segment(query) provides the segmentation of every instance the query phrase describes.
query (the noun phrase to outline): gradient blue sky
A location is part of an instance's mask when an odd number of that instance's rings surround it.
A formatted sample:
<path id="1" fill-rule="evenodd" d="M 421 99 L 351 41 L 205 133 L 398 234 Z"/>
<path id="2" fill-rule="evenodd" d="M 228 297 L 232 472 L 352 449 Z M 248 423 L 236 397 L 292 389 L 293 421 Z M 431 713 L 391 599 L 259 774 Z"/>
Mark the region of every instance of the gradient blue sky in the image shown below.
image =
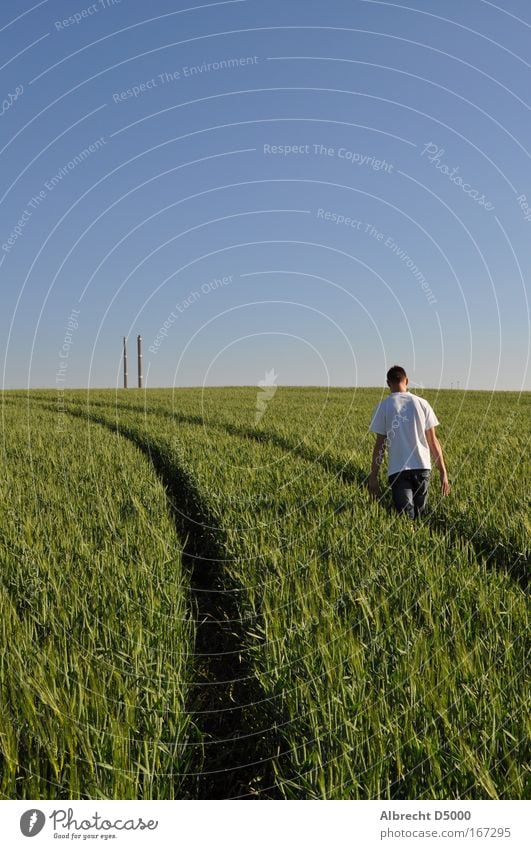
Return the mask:
<path id="1" fill-rule="evenodd" d="M 130 380 L 134 382 L 136 334 L 143 334 L 147 386 L 255 384 L 274 368 L 278 384 L 383 385 L 386 368 L 397 361 L 408 369 L 413 386 L 530 389 L 528 277 L 531 264 L 531 203 L 530 156 L 531 8 L 525 0 L 412 1 L 413 5 L 353 0 L 202 3 L 128 0 L 46 0 L 37 4 L 18 1 L 2 6 L 0 28 L 2 65 L 0 274 L 2 293 L 3 388 L 121 386 L 121 339 L 129 338 Z M 249 64 L 188 75 L 187 68 L 243 57 Z M 298 154 L 265 153 L 266 146 L 301 146 Z M 100 139 L 89 155 L 74 159 Z M 477 195 L 467 195 L 457 176 Z M 146 85 L 135 97 L 126 90 Z M 50 190 L 51 178 L 64 175 Z M 355 223 L 337 223 L 337 215 Z"/>

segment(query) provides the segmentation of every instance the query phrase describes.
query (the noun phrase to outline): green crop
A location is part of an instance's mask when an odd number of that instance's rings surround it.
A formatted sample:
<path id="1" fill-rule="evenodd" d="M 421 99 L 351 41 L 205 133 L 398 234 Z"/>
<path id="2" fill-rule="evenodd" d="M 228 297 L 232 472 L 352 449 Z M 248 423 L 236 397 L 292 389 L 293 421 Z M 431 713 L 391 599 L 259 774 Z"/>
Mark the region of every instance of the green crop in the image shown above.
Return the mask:
<path id="1" fill-rule="evenodd" d="M 99 426 L 68 416 L 59 416 L 20 404 L 3 409 L 0 560 L 1 683 L 0 700 L 0 790 L 3 798 L 173 798 L 182 794 L 184 772 L 188 772 L 193 740 L 200 745 L 187 704 L 194 636 L 181 557 L 182 549 L 168 512 L 165 491 L 138 449 Z"/>

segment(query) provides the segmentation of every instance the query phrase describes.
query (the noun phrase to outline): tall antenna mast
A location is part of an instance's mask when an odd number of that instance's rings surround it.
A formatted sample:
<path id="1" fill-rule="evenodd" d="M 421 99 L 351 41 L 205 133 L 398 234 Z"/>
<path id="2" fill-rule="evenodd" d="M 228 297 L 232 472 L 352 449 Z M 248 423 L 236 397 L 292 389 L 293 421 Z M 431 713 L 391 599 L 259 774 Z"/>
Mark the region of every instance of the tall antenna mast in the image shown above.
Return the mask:
<path id="1" fill-rule="evenodd" d="M 128 381 L 127 358 L 126 337 L 124 335 L 123 340 L 123 370 L 124 368 L 123 377 L 123 381 L 124 389 L 128 389 Z"/>
<path id="2" fill-rule="evenodd" d="M 142 336 L 138 335 L 137 341 L 138 347 L 138 388 L 142 389 L 143 381 L 142 358 Z"/>

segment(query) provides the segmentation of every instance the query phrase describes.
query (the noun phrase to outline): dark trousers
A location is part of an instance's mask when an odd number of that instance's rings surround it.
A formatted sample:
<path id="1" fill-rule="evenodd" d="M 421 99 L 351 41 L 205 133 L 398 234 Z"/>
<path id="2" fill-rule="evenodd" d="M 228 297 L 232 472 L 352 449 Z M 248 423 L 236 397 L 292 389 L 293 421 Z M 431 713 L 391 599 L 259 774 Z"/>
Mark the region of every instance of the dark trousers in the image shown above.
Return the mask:
<path id="1" fill-rule="evenodd" d="M 413 469 L 395 473 L 389 476 L 389 482 L 395 507 L 399 513 L 403 513 L 412 519 L 419 518 L 423 516 L 427 508 L 427 500 L 431 469 Z"/>

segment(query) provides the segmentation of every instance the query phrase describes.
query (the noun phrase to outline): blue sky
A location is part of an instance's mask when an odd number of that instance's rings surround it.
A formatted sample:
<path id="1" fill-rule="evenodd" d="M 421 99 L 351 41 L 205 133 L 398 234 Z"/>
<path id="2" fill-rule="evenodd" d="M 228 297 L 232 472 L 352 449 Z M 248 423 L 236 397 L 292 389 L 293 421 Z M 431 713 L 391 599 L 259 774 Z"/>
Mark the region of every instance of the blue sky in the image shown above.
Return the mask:
<path id="1" fill-rule="evenodd" d="M 121 385 L 121 339 L 128 336 L 131 382 L 137 333 L 143 336 L 147 386 L 256 384 L 272 368 L 279 384 L 382 385 L 389 364 L 405 365 L 413 386 L 530 389 L 528 276 L 531 265 L 531 115 L 528 95 L 531 78 L 531 10 L 524 0 L 449 2 L 411 0 L 416 5 L 338 0 L 320 3 L 246 0 L 220 3 L 121 0 L 16 2 L 2 8 L 1 222 L 0 243 L 2 382 L 4 388 L 114 386 Z"/>

